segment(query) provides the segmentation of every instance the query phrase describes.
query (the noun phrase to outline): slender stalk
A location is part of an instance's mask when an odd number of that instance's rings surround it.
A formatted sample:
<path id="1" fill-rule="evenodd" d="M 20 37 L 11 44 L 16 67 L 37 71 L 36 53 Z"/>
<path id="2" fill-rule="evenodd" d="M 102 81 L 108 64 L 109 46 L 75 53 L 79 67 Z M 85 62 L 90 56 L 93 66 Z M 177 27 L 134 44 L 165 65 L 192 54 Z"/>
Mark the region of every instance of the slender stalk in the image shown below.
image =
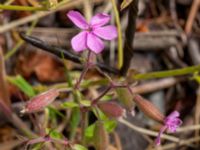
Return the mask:
<path id="1" fill-rule="evenodd" d="M 200 65 L 196 65 L 198 66 L 192 66 L 179 69 L 177 69 L 166 71 L 160 71 L 147 73 L 141 74 L 137 74 L 133 76 L 133 79 L 136 80 L 140 80 L 160 78 L 164 78 L 174 76 L 179 76 L 183 75 L 192 74 L 196 72 L 200 71 Z"/>
<path id="2" fill-rule="evenodd" d="M 0 9 L 3 10 L 8 10 L 23 11 L 36 11 L 47 10 L 47 8 L 43 7 L 37 7 L 27 6 L 13 5 L 1 5 L 0 3 Z"/>
<path id="3" fill-rule="evenodd" d="M 99 96 L 92 101 L 92 104 L 95 104 L 104 96 L 112 89 L 112 86 L 108 86 Z"/>
<path id="4" fill-rule="evenodd" d="M 117 9 L 117 5 L 115 0 L 111 0 L 113 7 L 115 15 L 115 18 L 117 26 L 118 38 L 118 69 L 120 69 L 123 65 L 123 52 L 122 37 L 122 32 L 121 28 L 120 19 L 119 13 Z"/>
<path id="5" fill-rule="evenodd" d="M 153 131 L 139 127 L 134 125 L 127 121 L 123 119 L 119 119 L 119 122 L 132 129 L 135 131 L 136 131 L 143 134 L 152 136 L 156 137 L 158 134 L 158 132 Z M 162 134 L 161 138 L 172 141 L 178 143 L 180 141 L 179 138 L 173 137 L 175 136 L 171 136 L 164 134 Z"/>
<path id="6" fill-rule="evenodd" d="M 78 83 L 76 83 L 74 88 L 77 89 L 81 88 L 80 87 L 81 82 L 85 76 L 90 67 L 91 63 L 90 65 L 90 61 L 92 54 L 92 52 L 90 51 L 88 51 L 88 55 L 86 64 L 82 72 L 81 73 L 81 74 L 77 82 Z"/>

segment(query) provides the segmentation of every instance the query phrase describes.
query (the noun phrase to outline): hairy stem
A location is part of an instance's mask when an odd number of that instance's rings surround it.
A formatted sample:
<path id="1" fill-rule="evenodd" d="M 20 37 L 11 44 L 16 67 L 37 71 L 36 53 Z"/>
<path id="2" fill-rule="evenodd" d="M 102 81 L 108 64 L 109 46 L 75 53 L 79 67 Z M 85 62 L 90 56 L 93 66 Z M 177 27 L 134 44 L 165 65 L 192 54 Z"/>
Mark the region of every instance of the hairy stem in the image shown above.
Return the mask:
<path id="1" fill-rule="evenodd" d="M 27 6 L 13 5 L 0 5 L 0 9 L 4 10 L 8 10 L 23 11 L 35 11 L 48 10 L 44 7 L 37 7 Z"/>
<path id="2" fill-rule="evenodd" d="M 192 74 L 196 72 L 200 71 L 200 65 L 196 65 L 198 66 L 192 66 L 179 69 L 170 70 L 168 71 L 162 71 L 152 72 L 148 73 L 140 74 L 133 75 L 133 79 L 138 80 L 152 79 L 159 78 L 164 78 L 174 76 L 178 76 L 183 75 Z"/>

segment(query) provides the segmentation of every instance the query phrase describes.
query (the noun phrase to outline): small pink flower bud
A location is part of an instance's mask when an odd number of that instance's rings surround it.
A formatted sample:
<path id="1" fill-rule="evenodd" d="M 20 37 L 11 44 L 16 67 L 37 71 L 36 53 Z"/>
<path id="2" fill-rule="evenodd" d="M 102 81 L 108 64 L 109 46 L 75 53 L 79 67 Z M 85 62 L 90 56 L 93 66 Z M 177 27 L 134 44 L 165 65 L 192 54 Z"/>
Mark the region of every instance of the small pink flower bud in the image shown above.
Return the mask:
<path id="1" fill-rule="evenodd" d="M 111 118 L 119 118 L 125 115 L 125 111 L 121 106 L 116 103 L 112 102 L 105 102 L 103 103 L 99 103 L 98 106 L 105 115 Z"/>
<path id="2" fill-rule="evenodd" d="M 31 113 L 36 112 L 41 110 L 45 107 L 52 103 L 56 98 L 58 95 L 59 97 L 59 91 L 56 89 L 51 89 L 38 95 L 29 100 L 26 104 L 24 109 L 20 112 L 23 113 Z"/>
<path id="3" fill-rule="evenodd" d="M 141 111 L 145 113 L 145 115 L 151 118 L 152 119 L 162 123 L 164 122 L 164 118 L 165 118 L 163 114 L 159 111 L 159 109 L 150 102 L 144 98 L 139 95 L 135 95 L 135 97 L 133 99 L 138 107 L 139 107 Z"/>

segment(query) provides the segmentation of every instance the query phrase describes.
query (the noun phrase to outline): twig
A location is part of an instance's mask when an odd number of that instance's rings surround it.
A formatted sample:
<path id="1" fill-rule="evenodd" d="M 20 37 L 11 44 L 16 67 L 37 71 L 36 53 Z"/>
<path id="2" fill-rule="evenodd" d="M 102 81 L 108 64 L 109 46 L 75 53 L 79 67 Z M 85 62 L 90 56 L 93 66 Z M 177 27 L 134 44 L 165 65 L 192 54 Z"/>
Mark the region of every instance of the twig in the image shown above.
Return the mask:
<path id="1" fill-rule="evenodd" d="M 190 11 L 187 21 L 185 27 L 185 31 L 187 35 L 188 33 L 188 36 L 191 32 L 193 23 L 199 8 L 200 4 L 200 0 L 193 0 L 193 1 Z"/>
<path id="2" fill-rule="evenodd" d="M 200 71 L 200 65 L 195 65 L 197 66 L 184 67 L 186 68 L 179 69 L 175 69 L 167 71 L 160 71 L 148 73 L 141 74 L 137 74 L 133 76 L 133 79 L 138 80 L 153 79 L 158 78 L 162 78 L 174 76 L 178 76 L 190 74 Z"/>
<path id="3" fill-rule="evenodd" d="M 32 21 L 46 16 L 61 10 L 66 9 L 73 7 L 78 6 L 79 3 L 83 1 L 84 0 L 75 0 L 77 1 L 71 0 L 65 0 L 60 3 L 59 2 L 58 8 L 47 12 L 39 12 L 27 17 L 25 17 L 21 19 L 14 21 L 8 24 L 6 24 L 2 26 L 0 26 L 0 33 L 7 32 L 5 31 L 11 30 L 11 29 L 24 24 L 28 23 Z M 101 2 L 103 0 L 94 0 L 97 2 Z"/>
<path id="4" fill-rule="evenodd" d="M 153 131 L 139 127 L 134 125 L 127 121 L 123 119 L 119 119 L 118 121 L 123 124 L 132 129 L 135 131 L 136 131 L 143 134 L 152 136 L 156 137 L 158 134 L 158 132 Z M 181 140 L 180 139 L 173 136 L 169 136 L 169 135 L 164 134 L 160 137 L 163 139 L 166 139 L 177 143 Z"/>
<path id="5" fill-rule="evenodd" d="M 4 63 L 3 50 L 0 45 L 0 99 L 4 101 L 0 102 L 4 104 L 9 108 L 11 103 L 9 97 L 8 89 L 6 79 L 5 65 Z"/>
<path id="6" fill-rule="evenodd" d="M 168 150 L 166 149 L 173 150 L 171 149 L 178 147 L 176 146 L 181 146 L 186 145 L 190 146 L 191 143 L 192 145 L 192 143 L 200 141 L 200 137 L 195 138 L 197 137 L 188 139 L 185 140 L 181 140 L 177 145 L 176 143 L 168 144 L 161 146 L 158 147 L 153 149 L 147 149 L 150 150 Z"/>
<path id="7" fill-rule="evenodd" d="M 47 8 L 43 7 L 37 7 L 27 6 L 13 5 L 0 5 L 0 9 L 3 10 L 8 10 L 23 11 L 40 11 L 47 10 Z"/>
<path id="8" fill-rule="evenodd" d="M 178 128 L 176 132 L 176 133 L 187 132 L 195 130 L 199 130 L 200 128 L 200 124 L 196 124 L 198 125 L 192 125 Z"/>
<path id="9" fill-rule="evenodd" d="M 155 51 L 166 50 L 170 47 L 172 46 L 176 46 L 180 41 L 177 39 L 181 38 L 181 33 L 175 30 L 167 30 L 163 31 L 150 31 L 146 33 L 136 32 L 135 35 L 134 42 L 131 42 L 131 46 L 132 44 L 135 51 L 148 51 L 150 50 Z M 58 43 L 57 38 L 53 35 L 58 35 L 59 39 L 59 44 L 62 48 L 63 45 L 64 47 L 68 46 L 70 39 L 70 37 L 71 39 L 73 34 L 77 33 L 77 29 L 67 29 L 69 30 L 58 28 L 51 28 L 35 27 L 32 33 L 33 36 L 38 37 L 38 35 L 42 41 L 43 39 L 46 43 L 47 42 L 52 45 L 57 45 Z M 17 29 L 20 32 L 24 32 L 29 28 L 25 27 L 21 27 Z M 115 46 L 111 46 L 114 47 L 115 50 Z M 132 51 L 129 52 L 133 52 L 133 50 Z"/>
<path id="10" fill-rule="evenodd" d="M 135 93 L 139 94 L 143 93 L 141 94 L 152 92 L 154 91 L 163 89 L 168 88 L 178 83 L 179 82 L 184 81 L 185 78 L 176 78 L 170 77 L 172 78 L 166 78 L 154 81 L 152 81 L 136 86 L 132 88 L 132 92 Z"/>

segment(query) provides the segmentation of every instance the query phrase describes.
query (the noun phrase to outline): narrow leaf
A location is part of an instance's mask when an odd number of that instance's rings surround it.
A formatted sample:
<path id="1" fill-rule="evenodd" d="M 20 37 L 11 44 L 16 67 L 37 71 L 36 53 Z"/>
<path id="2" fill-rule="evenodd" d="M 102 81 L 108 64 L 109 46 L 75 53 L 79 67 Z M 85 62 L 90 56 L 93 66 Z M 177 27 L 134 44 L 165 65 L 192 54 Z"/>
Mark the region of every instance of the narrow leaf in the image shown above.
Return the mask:
<path id="1" fill-rule="evenodd" d="M 72 108 L 80 106 L 76 103 L 71 101 L 67 102 L 65 102 L 61 105 L 66 108 Z"/>
<path id="2" fill-rule="evenodd" d="M 7 80 L 12 84 L 16 86 L 28 96 L 31 97 L 35 96 L 35 92 L 31 85 L 22 77 L 22 76 L 18 75 L 15 77 L 7 77 Z"/>
<path id="3" fill-rule="evenodd" d="M 133 0 L 123 0 L 123 1 L 120 6 L 120 10 L 122 10 L 129 6 L 130 4 Z"/>

